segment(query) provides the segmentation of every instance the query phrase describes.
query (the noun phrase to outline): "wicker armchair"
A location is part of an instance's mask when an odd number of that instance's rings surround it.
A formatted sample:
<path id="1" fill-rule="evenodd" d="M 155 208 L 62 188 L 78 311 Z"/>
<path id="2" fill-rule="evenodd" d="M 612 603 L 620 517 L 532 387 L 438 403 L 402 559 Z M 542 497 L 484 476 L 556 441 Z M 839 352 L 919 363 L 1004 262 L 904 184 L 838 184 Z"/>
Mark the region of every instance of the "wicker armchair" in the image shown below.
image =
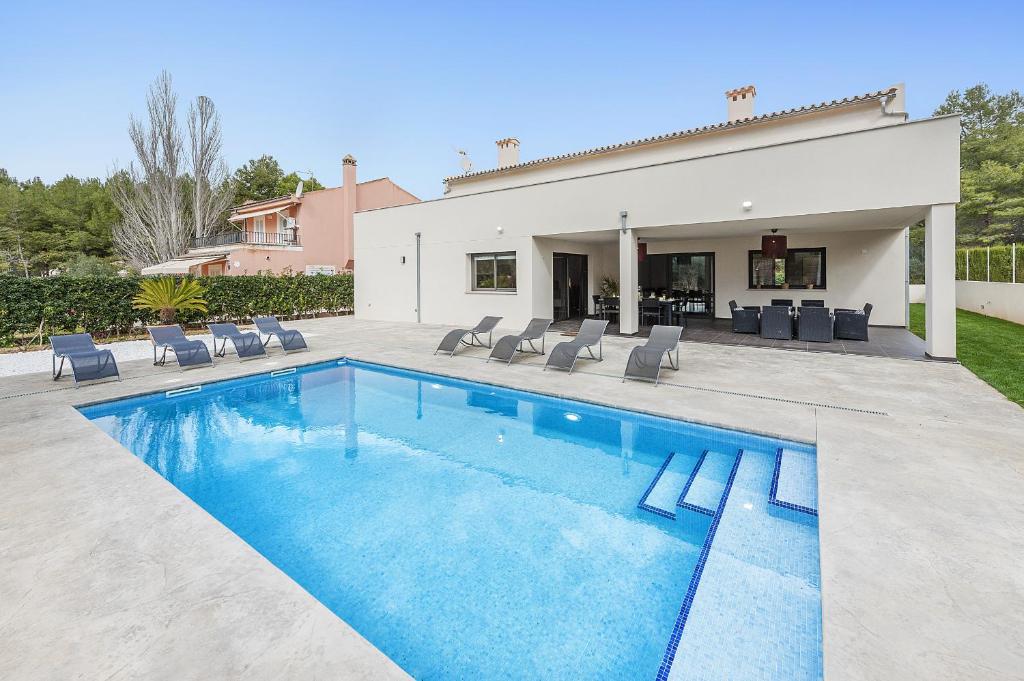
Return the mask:
<path id="1" fill-rule="evenodd" d="M 760 337 L 768 339 L 793 339 L 793 324 L 792 307 L 771 305 L 773 306 L 765 306 L 761 311 Z"/>
<path id="2" fill-rule="evenodd" d="M 870 315 L 873 308 L 872 304 L 865 303 L 863 310 L 836 309 L 835 314 L 835 337 L 839 339 L 869 341 L 868 328 Z"/>
<path id="3" fill-rule="evenodd" d="M 802 341 L 823 342 L 833 342 L 833 317 L 828 308 L 815 306 L 801 306 L 799 310 L 798 327 L 798 339 Z"/>
<path id="4" fill-rule="evenodd" d="M 729 302 L 732 319 L 732 331 L 736 333 L 751 333 L 756 334 L 760 332 L 760 307 L 739 307 L 734 299 Z"/>

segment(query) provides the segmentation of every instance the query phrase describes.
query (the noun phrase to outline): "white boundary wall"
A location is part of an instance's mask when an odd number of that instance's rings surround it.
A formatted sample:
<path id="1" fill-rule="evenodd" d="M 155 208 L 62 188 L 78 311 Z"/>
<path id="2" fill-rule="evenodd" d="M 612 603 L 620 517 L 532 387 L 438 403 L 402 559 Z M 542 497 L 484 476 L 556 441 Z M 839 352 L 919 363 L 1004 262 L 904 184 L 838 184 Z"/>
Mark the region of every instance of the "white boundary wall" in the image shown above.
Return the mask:
<path id="1" fill-rule="evenodd" d="M 973 281 L 956 281 L 956 295 L 957 307 L 982 314 L 1024 324 L 1024 283 L 977 282 Z"/>

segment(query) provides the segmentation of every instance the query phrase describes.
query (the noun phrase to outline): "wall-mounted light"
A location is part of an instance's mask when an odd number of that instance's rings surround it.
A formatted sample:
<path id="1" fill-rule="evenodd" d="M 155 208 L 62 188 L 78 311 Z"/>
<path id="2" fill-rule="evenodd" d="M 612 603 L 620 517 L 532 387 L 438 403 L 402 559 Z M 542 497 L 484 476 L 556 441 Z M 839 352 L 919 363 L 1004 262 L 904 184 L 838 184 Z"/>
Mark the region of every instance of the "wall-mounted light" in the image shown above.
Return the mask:
<path id="1" fill-rule="evenodd" d="M 748 212 L 752 210 L 753 204 L 751 201 L 747 200 L 748 201 L 743 201 L 741 205 L 743 210 Z"/>
<path id="2" fill-rule="evenodd" d="M 400 261 L 400 263 L 404 265 L 406 262 L 406 258 L 405 256 L 401 256 Z"/>
<path id="3" fill-rule="evenodd" d="M 620 213 L 620 228 L 623 233 L 627 230 L 627 225 L 628 211 L 623 209 Z"/>
<path id="4" fill-rule="evenodd" d="M 498 234 L 502 234 L 504 230 L 504 229 L 501 225 L 497 226 L 496 230 Z"/>

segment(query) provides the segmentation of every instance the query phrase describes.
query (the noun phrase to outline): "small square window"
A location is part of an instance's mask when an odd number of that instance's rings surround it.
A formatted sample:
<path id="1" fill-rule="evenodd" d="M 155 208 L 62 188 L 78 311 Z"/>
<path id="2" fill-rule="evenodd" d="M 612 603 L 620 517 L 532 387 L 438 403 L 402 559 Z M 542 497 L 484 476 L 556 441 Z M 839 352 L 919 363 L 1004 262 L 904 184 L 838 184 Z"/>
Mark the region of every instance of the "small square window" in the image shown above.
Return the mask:
<path id="1" fill-rule="evenodd" d="M 478 291 L 516 291 L 516 255 L 513 251 L 508 253 L 484 253 L 471 255 L 472 265 L 472 289 Z"/>

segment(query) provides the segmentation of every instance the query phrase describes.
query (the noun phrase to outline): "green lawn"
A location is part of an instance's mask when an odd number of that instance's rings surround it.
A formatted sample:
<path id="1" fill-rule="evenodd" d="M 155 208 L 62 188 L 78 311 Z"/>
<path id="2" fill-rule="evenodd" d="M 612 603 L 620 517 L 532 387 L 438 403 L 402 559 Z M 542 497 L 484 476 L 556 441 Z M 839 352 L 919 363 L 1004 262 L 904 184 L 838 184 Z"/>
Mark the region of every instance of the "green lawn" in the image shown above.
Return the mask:
<path id="1" fill-rule="evenodd" d="M 957 309 L 957 355 L 962 364 L 1011 400 L 1024 406 L 1024 326 L 1011 322 Z M 925 339 L 925 304 L 911 304 L 910 309 L 910 331 Z"/>

